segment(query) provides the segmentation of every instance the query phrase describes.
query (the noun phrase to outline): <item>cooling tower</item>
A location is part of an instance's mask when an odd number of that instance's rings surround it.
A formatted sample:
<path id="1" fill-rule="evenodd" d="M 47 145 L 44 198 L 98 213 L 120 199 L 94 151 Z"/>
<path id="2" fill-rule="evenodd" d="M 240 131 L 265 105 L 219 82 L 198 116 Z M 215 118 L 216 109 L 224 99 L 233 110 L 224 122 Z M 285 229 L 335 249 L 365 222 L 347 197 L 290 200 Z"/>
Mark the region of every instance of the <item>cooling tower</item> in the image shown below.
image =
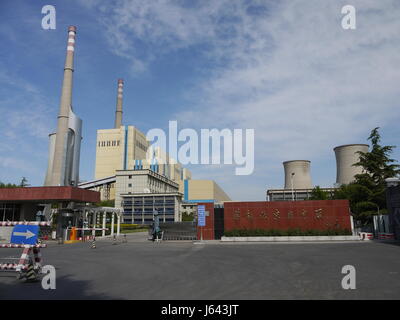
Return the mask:
<path id="1" fill-rule="evenodd" d="M 368 152 L 369 145 L 365 144 L 349 144 L 347 145 L 338 146 L 334 148 L 336 159 L 337 167 L 337 171 L 336 184 L 340 185 L 349 183 L 353 181 L 356 174 L 362 173 L 362 168 L 357 166 L 352 166 L 359 161 L 359 156 L 358 151 L 364 152 Z"/>
<path id="2" fill-rule="evenodd" d="M 312 184 L 310 172 L 310 161 L 306 160 L 293 160 L 291 161 L 287 161 L 283 163 L 285 174 L 285 189 L 292 189 L 292 180 L 293 182 L 293 189 L 308 189 L 312 188 Z"/>

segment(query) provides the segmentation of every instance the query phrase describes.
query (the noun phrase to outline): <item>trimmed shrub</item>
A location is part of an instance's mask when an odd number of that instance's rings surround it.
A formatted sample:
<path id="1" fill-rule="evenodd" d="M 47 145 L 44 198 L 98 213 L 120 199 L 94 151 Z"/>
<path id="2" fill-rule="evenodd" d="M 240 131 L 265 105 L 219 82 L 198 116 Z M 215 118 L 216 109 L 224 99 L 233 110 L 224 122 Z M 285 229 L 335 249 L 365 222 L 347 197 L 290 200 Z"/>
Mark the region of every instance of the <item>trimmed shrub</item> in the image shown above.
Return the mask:
<path id="1" fill-rule="evenodd" d="M 307 230 L 303 230 L 297 228 L 293 229 L 282 230 L 274 229 L 237 229 L 229 231 L 224 231 L 224 236 L 231 237 L 240 237 L 263 236 L 322 236 L 345 235 L 352 235 L 351 230 L 345 229 L 337 229 L 319 230 L 311 229 Z"/>

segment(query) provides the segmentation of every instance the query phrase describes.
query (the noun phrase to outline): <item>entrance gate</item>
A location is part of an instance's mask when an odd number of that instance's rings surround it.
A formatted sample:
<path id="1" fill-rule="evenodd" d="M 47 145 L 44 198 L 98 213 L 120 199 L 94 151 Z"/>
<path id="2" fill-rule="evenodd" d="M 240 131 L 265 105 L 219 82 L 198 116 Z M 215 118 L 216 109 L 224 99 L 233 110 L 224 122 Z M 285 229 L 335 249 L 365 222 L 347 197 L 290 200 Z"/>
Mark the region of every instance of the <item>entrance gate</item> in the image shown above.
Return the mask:
<path id="1" fill-rule="evenodd" d="M 224 208 L 214 208 L 214 239 L 219 240 L 220 240 L 224 233 Z"/>

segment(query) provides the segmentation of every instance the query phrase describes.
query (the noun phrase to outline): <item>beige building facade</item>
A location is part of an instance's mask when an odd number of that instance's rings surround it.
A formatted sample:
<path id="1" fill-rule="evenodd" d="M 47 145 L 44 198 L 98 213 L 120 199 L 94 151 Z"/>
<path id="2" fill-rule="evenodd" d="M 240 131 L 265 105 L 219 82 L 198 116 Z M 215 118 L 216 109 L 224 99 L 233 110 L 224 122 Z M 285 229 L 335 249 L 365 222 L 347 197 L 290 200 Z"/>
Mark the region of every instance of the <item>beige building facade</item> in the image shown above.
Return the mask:
<path id="1" fill-rule="evenodd" d="M 231 201 L 231 199 L 215 181 L 211 180 L 184 180 L 183 185 L 183 190 L 181 191 L 184 195 L 184 201 L 187 202 L 197 203 L 200 202 L 210 202 L 221 203 L 225 201 Z"/>
<path id="2" fill-rule="evenodd" d="M 145 159 L 149 144 L 144 134 L 133 126 L 121 126 L 120 128 L 114 129 L 103 129 L 97 131 L 96 159 L 95 172 L 95 179 L 103 178 L 115 175 L 117 170 L 126 170 L 133 167 L 136 159 Z"/>

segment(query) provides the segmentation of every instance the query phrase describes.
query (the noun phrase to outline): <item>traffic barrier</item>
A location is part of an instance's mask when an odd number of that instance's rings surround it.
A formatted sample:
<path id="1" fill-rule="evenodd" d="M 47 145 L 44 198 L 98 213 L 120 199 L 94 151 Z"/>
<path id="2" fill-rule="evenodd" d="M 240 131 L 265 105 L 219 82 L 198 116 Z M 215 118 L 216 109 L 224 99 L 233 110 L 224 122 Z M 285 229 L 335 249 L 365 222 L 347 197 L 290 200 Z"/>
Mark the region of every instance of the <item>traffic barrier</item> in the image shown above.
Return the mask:
<path id="1" fill-rule="evenodd" d="M 33 265 L 34 264 L 29 264 L 29 265 L 26 271 L 25 277 L 27 281 L 35 281 L 37 278 L 37 273 Z"/>
<path id="2" fill-rule="evenodd" d="M 47 244 L 38 244 L 34 245 L 20 244 L 16 244 L 8 243 L 6 244 L 2 244 L 1 243 L 0 248 L 43 248 L 47 247 Z"/>
<path id="3" fill-rule="evenodd" d="M 91 249 L 95 249 L 96 247 L 96 241 L 94 237 L 91 244 Z"/>
<path id="4" fill-rule="evenodd" d="M 28 221 L 0 221 L 0 226 L 8 226 L 25 225 L 30 225 L 47 226 L 51 226 L 51 222 L 46 222 Z"/>
<path id="5" fill-rule="evenodd" d="M 19 258 L 4 258 L 9 259 L 18 260 L 18 263 L 0 263 L 0 271 L 13 271 L 19 273 L 19 279 L 24 278 L 28 281 L 32 281 L 37 279 L 37 277 L 41 270 L 42 264 L 42 258 L 40 250 L 42 248 L 46 248 L 48 245 L 41 243 L 39 239 L 37 239 L 35 244 L 5 243 L 0 244 L 0 248 L 6 249 L 9 248 L 13 249 L 18 248 L 23 249 L 21 256 Z M 22 221 L 1 221 L 0 226 L 6 227 L 11 226 L 27 225 L 32 226 L 50 226 L 50 222 Z M 11 238 L 11 242 L 13 236 L 17 234 L 16 231 Z M 31 233 L 32 237 L 35 234 Z"/>
<path id="6" fill-rule="evenodd" d="M 87 241 L 91 241 L 96 236 L 90 235 L 84 235 L 84 232 L 87 231 L 97 231 L 108 230 L 108 228 L 75 228 L 76 231 L 83 231 L 83 236 L 78 237 L 78 240 L 83 242 Z"/>
<path id="7" fill-rule="evenodd" d="M 392 233 L 378 233 L 378 239 L 381 240 L 394 240 L 395 238 L 394 239 L 394 234 Z"/>
<path id="8" fill-rule="evenodd" d="M 27 269 L 29 265 L 27 264 L 21 266 L 21 265 L 14 263 L 1 263 L 0 266 L 0 270 L 15 270 L 18 266 L 21 270 L 25 270 Z"/>
<path id="9" fill-rule="evenodd" d="M 374 236 L 373 237 L 373 233 L 364 232 L 360 232 L 359 234 L 360 238 L 360 240 L 373 240 Z"/>

